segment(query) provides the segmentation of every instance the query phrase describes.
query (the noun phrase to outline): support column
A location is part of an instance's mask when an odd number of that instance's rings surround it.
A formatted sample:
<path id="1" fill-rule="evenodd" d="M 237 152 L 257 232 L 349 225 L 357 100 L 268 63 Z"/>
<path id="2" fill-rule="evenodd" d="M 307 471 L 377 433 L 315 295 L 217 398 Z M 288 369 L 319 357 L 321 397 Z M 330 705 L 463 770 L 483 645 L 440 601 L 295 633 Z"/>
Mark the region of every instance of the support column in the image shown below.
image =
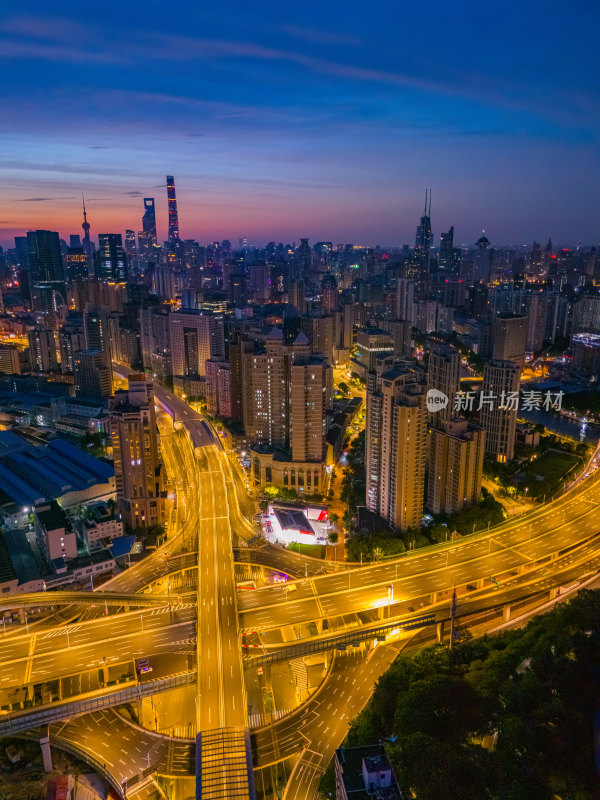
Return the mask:
<path id="1" fill-rule="evenodd" d="M 477 589 L 482 589 L 484 586 L 484 579 L 482 578 L 477 581 L 476 584 Z"/>
<path id="2" fill-rule="evenodd" d="M 510 605 L 506 605 L 503 610 L 503 621 L 506 622 L 510 621 L 511 615 L 511 607 Z"/>
<path id="3" fill-rule="evenodd" d="M 430 596 L 430 604 L 433 605 L 437 603 L 438 599 L 438 592 L 433 592 Z"/>
<path id="4" fill-rule="evenodd" d="M 554 599 L 560 595 L 561 593 L 560 587 L 555 587 L 550 590 L 549 594 L 549 598 L 550 600 Z"/>
<path id="5" fill-rule="evenodd" d="M 442 620 L 436 624 L 437 641 L 438 643 L 442 643 L 444 639 L 444 621 Z"/>
<path id="6" fill-rule="evenodd" d="M 42 753 L 44 770 L 47 773 L 51 772 L 53 769 L 52 759 L 50 746 L 48 729 L 46 727 L 46 733 L 40 739 L 40 744 Z"/>

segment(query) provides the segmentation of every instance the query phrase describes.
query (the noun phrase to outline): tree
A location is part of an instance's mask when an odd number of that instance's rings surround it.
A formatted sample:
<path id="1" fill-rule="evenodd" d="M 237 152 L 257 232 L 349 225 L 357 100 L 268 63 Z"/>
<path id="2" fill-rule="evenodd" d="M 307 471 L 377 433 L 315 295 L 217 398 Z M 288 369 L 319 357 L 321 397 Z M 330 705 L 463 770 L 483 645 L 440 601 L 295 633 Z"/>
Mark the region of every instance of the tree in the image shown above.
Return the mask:
<path id="1" fill-rule="evenodd" d="M 337 531 L 330 531 L 328 534 L 328 541 L 332 544 L 336 544 L 338 541 L 339 535 Z"/>

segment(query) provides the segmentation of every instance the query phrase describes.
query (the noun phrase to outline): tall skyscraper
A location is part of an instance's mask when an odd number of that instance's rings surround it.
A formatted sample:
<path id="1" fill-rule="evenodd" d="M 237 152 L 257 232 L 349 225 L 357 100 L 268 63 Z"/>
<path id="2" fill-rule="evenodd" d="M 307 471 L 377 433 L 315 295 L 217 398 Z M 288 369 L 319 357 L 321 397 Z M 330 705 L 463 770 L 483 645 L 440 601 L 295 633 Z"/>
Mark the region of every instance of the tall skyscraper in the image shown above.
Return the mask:
<path id="1" fill-rule="evenodd" d="M 456 394 L 460 391 L 460 374 L 461 356 L 459 352 L 447 346 L 435 344 L 430 348 L 427 370 L 427 383 L 428 389 L 434 389 L 445 394 L 448 399 L 448 403 L 445 408 L 441 408 L 437 411 L 428 412 L 429 424 L 433 427 L 442 428 L 448 419 L 452 417 L 454 413 L 453 408 Z"/>
<path id="2" fill-rule="evenodd" d="M 368 509 L 378 514 L 394 528 L 403 531 L 420 525 L 423 513 L 427 426 L 426 393 L 421 374 L 413 369 L 392 369 L 379 374 L 372 372 L 368 376 L 366 430 L 366 504 Z"/>
<path id="3" fill-rule="evenodd" d="M 66 304 L 66 288 L 64 280 L 64 270 L 59 237 L 58 233 L 46 230 L 36 230 L 27 232 L 28 256 L 28 262 L 33 306 L 35 310 L 49 312 L 56 311 L 58 306 Z"/>
<path id="4" fill-rule="evenodd" d="M 117 500 L 126 522 L 133 529 L 140 527 L 147 528 L 163 521 L 163 473 L 159 452 L 159 444 L 155 417 L 153 385 L 141 375 L 130 375 L 128 382 L 128 390 L 118 390 L 109 405 L 110 429 L 112 438 Z"/>
<path id="5" fill-rule="evenodd" d="M 322 288 L 321 299 L 321 308 L 323 313 L 331 313 L 336 310 L 339 304 L 339 295 L 337 281 L 335 277 L 332 273 L 326 273 L 323 278 L 321 284 Z"/>
<path id="6" fill-rule="evenodd" d="M 454 228 L 452 225 L 448 232 L 442 232 L 440 238 L 439 261 L 439 270 L 449 275 L 454 273 L 454 246 L 453 242 Z"/>
<path id="7" fill-rule="evenodd" d="M 65 261 L 68 278 L 70 281 L 80 279 L 87 279 L 89 275 L 88 270 L 88 264 L 87 257 L 82 246 L 70 246 L 65 257 Z"/>
<path id="8" fill-rule="evenodd" d="M 125 235 L 125 250 L 130 273 L 136 276 L 138 275 L 138 262 L 136 238 L 135 231 L 127 229 Z"/>
<path id="9" fill-rule="evenodd" d="M 172 372 L 172 376 L 196 377 L 205 375 L 205 363 L 208 359 L 221 357 L 225 357 L 224 331 L 222 318 L 195 310 L 181 310 L 169 315 L 170 348 Z"/>
<path id="10" fill-rule="evenodd" d="M 175 245 L 179 243 L 180 237 L 176 196 L 174 180 L 173 176 L 167 176 L 168 215 L 168 240 L 171 245 Z"/>
<path id="11" fill-rule="evenodd" d="M 418 273 L 422 279 L 429 273 L 430 263 L 431 249 L 433 241 L 433 236 L 431 226 L 431 190 L 426 190 L 425 206 L 423 215 L 417 228 L 415 244 L 414 257 Z"/>
<path id="12" fill-rule="evenodd" d="M 144 213 L 142 219 L 142 231 L 146 234 L 146 238 L 150 245 L 157 245 L 157 232 L 155 206 L 155 202 L 154 198 L 144 198 Z"/>
<path id="13" fill-rule="evenodd" d="M 518 395 L 520 384 L 521 366 L 513 361 L 491 360 L 484 368 L 481 401 L 482 408 L 479 413 L 479 420 L 486 433 L 485 452 L 500 462 L 511 461 L 514 455 L 515 434 L 516 430 Z"/>
<path id="14" fill-rule="evenodd" d="M 452 514 L 479 501 L 481 490 L 485 442 L 485 430 L 461 418 L 454 418 L 447 421 L 443 429 L 432 429 L 430 433 L 427 490 L 427 509 L 435 514 Z"/>
<path id="15" fill-rule="evenodd" d="M 98 279 L 117 283 L 122 282 L 126 282 L 128 278 L 128 267 L 127 258 L 123 246 L 121 234 L 99 234 L 98 241 L 98 249 L 95 255 L 95 274 Z"/>
<path id="16" fill-rule="evenodd" d="M 487 284 L 491 277 L 492 264 L 491 263 L 491 254 L 489 248 L 490 243 L 488 239 L 485 235 L 485 230 L 476 244 L 477 246 L 474 263 L 474 269 L 475 277 L 483 283 Z"/>

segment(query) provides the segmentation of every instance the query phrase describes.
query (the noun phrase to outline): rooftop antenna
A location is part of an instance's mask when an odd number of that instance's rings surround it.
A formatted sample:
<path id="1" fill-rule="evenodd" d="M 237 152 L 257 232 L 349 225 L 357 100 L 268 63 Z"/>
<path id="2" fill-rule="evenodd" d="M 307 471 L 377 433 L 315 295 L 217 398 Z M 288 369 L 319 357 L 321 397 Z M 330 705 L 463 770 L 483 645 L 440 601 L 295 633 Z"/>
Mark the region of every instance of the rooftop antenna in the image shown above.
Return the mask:
<path id="1" fill-rule="evenodd" d="M 433 190 L 429 189 L 429 210 L 427 216 L 431 217 L 431 197 L 432 191 Z"/>

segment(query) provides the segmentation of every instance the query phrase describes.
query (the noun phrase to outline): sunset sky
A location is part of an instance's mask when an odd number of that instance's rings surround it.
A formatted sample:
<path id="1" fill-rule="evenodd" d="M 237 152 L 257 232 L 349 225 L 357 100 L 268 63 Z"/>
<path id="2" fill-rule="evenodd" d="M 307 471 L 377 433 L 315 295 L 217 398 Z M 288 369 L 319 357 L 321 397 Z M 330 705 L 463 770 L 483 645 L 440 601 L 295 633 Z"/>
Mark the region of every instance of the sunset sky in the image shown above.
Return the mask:
<path id="1" fill-rule="evenodd" d="M 0 15 L 1 112 L 0 117 L 0 244 L 12 246 L 12 237 L 33 228 L 58 229 L 63 237 L 81 231 L 81 192 L 85 193 L 93 235 L 141 228 L 142 196 L 155 196 L 161 237 L 166 236 L 166 174 L 176 177 L 181 236 L 206 241 L 247 235 L 252 242 L 318 240 L 388 245 L 412 244 L 426 186 L 433 191 L 432 220 L 435 239 L 453 223 L 457 243 L 474 243 L 483 227 L 492 242 L 523 244 L 533 240 L 594 244 L 600 240 L 600 113 L 599 2 L 466 2 L 392 3 L 388 0 L 304 2 L 107 2 L 91 5 L 79 2 L 30 0 L 4 5 Z"/>

